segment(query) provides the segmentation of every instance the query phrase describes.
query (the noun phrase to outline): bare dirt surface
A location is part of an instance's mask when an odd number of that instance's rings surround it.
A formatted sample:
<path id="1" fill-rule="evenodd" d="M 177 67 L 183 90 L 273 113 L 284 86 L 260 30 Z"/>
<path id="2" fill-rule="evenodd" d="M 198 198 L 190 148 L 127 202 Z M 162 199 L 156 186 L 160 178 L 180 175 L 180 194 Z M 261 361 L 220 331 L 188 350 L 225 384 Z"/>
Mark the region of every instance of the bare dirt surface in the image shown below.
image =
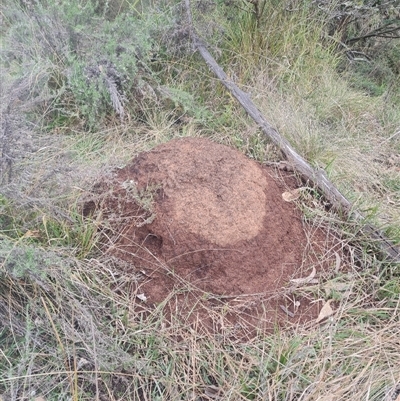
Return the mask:
<path id="1" fill-rule="evenodd" d="M 102 193 L 101 201 L 87 203 L 87 210 L 101 210 L 108 240 L 104 246 L 108 253 L 129 263 L 133 273 L 142 277 L 134 290 L 136 295 L 144 294 L 147 304 L 156 306 L 165 301 L 167 310 L 176 312 L 189 323 L 207 325 L 215 332 L 229 324 L 234 330 L 245 325 L 270 329 L 277 324 L 297 323 L 316 318 L 320 306 L 309 299 L 295 299 L 289 288 L 290 279 L 300 276 L 307 276 L 313 267 L 321 269 L 316 254 L 325 252 L 326 234 L 316 229 L 311 237 L 306 235 L 300 213 L 294 204 L 282 201 L 283 186 L 275 181 L 273 171 L 246 157 L 238 151 L 203 138 L 185 138 L 171 141 L 140 155 L 124 168 L 115 172 L 114 177 L 96 185 L 95 192 Z M 133 296 L 133 302 L 142 302 Z"/>

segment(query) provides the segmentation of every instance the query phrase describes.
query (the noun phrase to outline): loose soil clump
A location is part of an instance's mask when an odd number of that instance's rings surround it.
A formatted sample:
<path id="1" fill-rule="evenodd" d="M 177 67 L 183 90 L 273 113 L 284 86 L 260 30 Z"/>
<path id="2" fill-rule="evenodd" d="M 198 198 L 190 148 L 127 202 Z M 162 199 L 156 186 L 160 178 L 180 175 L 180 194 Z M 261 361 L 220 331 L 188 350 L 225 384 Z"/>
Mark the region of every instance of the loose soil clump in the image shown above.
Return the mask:
<path id="1" fill-rule="evenodd" d="M 288 321 L 295 323 L 314 318 L 319 308 L 305 299 L 293 300 L 288 289 L 289 280 L 299 274 L 306 276 L 319 263 L 314 255 L 325 250 L 326 235 L 316 229 L 313 238 L 306 236 L 301 215 L 294 204 L 282 201 L 283 185 L 274 179 L 274 171 L 248 158 L 238 151 L 204 138 L 184 138 L 170 141 L 138 156 L 124 168 L 116 171 L 112 179 L 97 185 L 96 192 L 102 194 L 101 201 L 87 203 L 87 210 L 101 210 L 108 240 L 104 246 L 108 253 L 130 263 L 133 273 L 142 276 L 135 289 L 135 295 L 140 293 L 148 305 L 158 305 L 165 302 L 169 310 L 179 311 L 182 317 L 193 324 L 193 316 L 216 329 L 209 312 L 224 309 L 226 321 L 234 326 L 248 324 L 270 328 L 276 324 Z M 309 252 L 312 241 L 313 253 Z"/>

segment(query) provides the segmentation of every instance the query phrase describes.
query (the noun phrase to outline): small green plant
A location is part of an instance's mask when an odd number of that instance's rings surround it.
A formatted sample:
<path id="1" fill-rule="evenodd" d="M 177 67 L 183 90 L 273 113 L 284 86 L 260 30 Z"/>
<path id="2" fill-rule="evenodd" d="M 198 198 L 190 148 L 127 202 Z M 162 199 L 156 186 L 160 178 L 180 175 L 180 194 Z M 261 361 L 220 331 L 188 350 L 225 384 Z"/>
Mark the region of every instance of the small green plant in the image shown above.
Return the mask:
<path id="1" fill-rule="evenodd" d="M 99 237 L 98 228 L 96 222 L 89 218 L 84 217 L 78 210 L 74 212 L 71 212 L 69 221 L 58 220 L 54 218 L 43 215 L 38 226 L 38 241 L 46 243 L 48 246 L 57 247 L 67 247 L 72 250 L 78 258 L 84 258 L 91 254 L 96 248 Z"/>
<path id="2" fill-rule="evenodd" d="M 386 300 L 391 301 L 393 307 L 395 303 L 399 301 L 400 297 L 400 277 L 395 277 L 390 280 L 389 280 L 379 289 L 378 294 L 377 294 L 379 298 L 383 300 L 386 299 Z"/>
<path id="3" fill-rule="evenodd" d="M 84 258 L 93 252 L 96 248 L 99 237 L 97 223 L 91 219 L 83 216 L 81 212 L 74 208 L 69 213 L 68 219 L 57 218 L 48 214 L 44 211 L 35 211 L 25 210 L 9 204 L 4 215 L 0 208 L 0 238 L 6 238 L 15 240 L 19 243 L 27 245 L 47 246 L 62 249 L 68 247 L 74 255 L 80 258 Z M 34 255 L 27 251 L 21 258 L 21 262 L 16 263 L 23 270 L 29 269 L 30 262 L 34 261 Z M 4 198 L 2 203 L 8 203 Z"/>

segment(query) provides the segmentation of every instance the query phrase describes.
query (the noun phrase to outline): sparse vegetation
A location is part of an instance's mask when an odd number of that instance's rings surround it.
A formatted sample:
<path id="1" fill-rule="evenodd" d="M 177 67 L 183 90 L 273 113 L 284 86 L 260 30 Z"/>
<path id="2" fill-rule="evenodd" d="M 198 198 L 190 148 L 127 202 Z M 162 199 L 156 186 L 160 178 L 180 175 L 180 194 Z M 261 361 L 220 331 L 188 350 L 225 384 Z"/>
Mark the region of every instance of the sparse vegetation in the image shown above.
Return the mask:
<path id="1" fill-rule="evenodd" d="M 181 316 L 167 316 L 161 303 L 155 310 L 142 302 L 140 310 L 132 308 L 141 274 L 123 261 L 102 253 L 99 243 L 98 221 L 83 213 L 82 205 L 98 176 L 105 176 L 140 152 L 175 137 L 203 135 L 235 147 L 261 163 L 279 162 L 280 152 L 268 142 L 191 49 L 184 10 L 181 2 L 112 0 L 24 1 L 5 0 L 0 7 L 0 54 L 2 130 L 0 136 L 0 401 L 103 400 L 260 400 L 279 401 L 346 400 L 397 401 L 400 396 L 399 336 L 400 265 L 380 258 L 372 240 L 362 234 L 361 226 L 329 211 L 321 199 L 311 193 L 297 201 L 310 230 L 323 227 L 338 240 L 344 256 L 337 255 L 336 266 L 316 283 L 294 289 L 296 294 L 317 302 L 332 300 L 336 312 L 321 324 L 309 323 L 265 333 L 248 330 L 246 338 L 237 338 L 222 307 L 208 311 L 223 327 L 217 335 L 204 330 L 199 320 L 196 328 Z M 358 208 L 395 243 L 400 244 L 400 77 L 399 24 L 400 7 L 396 1 L 284 1 L 266 0 L 200 1 L 191 1 L 195 26 L 227 73 L 247 92 L 272 124 L 315 168 L 324 168 L 332 180 Z M 145 193 L 132 192 L 151 215 L 152 187 Z"/>

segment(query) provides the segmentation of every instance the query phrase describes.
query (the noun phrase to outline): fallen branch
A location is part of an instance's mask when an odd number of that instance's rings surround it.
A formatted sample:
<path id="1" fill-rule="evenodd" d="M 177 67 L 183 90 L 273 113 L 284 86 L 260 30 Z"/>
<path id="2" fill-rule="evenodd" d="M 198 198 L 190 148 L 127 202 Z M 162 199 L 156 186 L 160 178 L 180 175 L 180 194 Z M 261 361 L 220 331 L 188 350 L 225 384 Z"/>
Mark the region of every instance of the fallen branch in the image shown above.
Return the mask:
<path id="1" fill-rule="evenodd" d="M 238 101 L 245 110 L 260 127 L 263 132 L 275 145 L 279 147 L 286 158 L 296 171 L 300 174 L 301 178 L 317 188 L 336 210 L 343 212 L 349 217 L 361 222 L 364 218 L 360 212 L 353 210 L 353 206 L 349 200 L 334 186 L 328 178 L 324 170 L 321 169 L 315 170 L 295 151 L 287 140 L 280 135 L 274 127 L 272 127 L 252 101 L 247 93 L 243 91 L 231 80 L 227 76 L 223 70 L 208 51 L 204 44 L 195 32 L 192 20 L 189 0 L 185 0 L 188 20 L 191 37 L 194 47 L 198 51 L 214 74 L 218 77 L 221 82 L 231 93 Z M 400 263 L 400 250 L 396 247 L 387 239 L 383 233 L 371 225 L 367 224 L 363 228 L 370 238 L 376 240 L 384 256 L 393 262 Z"/>
<path id="2" fill-rule="evenodd" d="M 346 41 L 347 45 L 355 42 L 373 37 L 377 37 L 393 39 L 400 38 L 400 26 L 397 26 L 393 27 L 389 25 L 391 24 L 387 24 L 381 27 L 380 27 L 365 35 L 348 39 Z M 386 30 L 384 29 L 387 28 Z"/>

